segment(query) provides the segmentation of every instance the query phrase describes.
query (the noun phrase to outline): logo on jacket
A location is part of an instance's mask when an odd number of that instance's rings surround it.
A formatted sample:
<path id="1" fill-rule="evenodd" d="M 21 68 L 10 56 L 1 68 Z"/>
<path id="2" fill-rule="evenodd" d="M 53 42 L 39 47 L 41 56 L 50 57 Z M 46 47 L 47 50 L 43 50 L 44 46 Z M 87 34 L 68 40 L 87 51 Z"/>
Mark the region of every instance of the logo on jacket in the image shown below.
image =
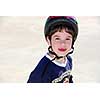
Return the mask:
<path id="1" fill-rule="evenodd" d="M 52 81 L 52 83 L 57 83 L 62 81 L 66 78 L 68 78 L 69 79 L 71 71 L 72 70 L 67 70 L 69 71 L 65 71 L 65 72 L 61 74 L 62 75 Z"/>

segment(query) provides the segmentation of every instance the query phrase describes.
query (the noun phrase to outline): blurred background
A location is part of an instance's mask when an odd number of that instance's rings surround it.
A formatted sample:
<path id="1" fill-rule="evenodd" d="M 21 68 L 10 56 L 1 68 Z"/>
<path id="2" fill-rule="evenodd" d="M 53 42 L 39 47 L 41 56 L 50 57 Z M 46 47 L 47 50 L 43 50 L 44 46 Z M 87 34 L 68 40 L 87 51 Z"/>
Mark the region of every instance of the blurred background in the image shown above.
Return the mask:
<path id="1" fill-rule="evenodd" d="M 36 66 L 40 59 L 44 56 L 47 51 L 48 46 L 45 40 L 44 35 L 44 25 L 47 17 L 45 16 L 0 16 L 0 82 L 3 83 L 26 83 L 31 72 Z M 99 43 L 100 45 L 100 16 L 76 16 L 77 19 L 79 24 L 79 34 L 76 42 L 74 46 L 75 48 L 75 50 L 73 54 L 71 55 L 73 59 L 73 68 L 72 73 L 74 77 L 74 82 L 77 83 L 96 83 L 100 82 L 100 77 L 99 79 L 100 71 L 99 63 L 100 58 L 100 54 L 99 52 L 100 48 Z"/>

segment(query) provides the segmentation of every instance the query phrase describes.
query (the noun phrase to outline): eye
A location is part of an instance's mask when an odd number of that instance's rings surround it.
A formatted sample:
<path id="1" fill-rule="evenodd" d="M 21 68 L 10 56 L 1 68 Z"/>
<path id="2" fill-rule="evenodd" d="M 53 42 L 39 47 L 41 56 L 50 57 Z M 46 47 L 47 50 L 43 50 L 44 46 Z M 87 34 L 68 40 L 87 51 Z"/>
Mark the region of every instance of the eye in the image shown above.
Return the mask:
<path id="1" fill-rule="evenodd" d="M 55 37 L 55 40 L 59 40 L 61 39 L 57 37 L 56 39 Z"/>
<path id="2" fill-rule="evenodd" d="M 70 38 L 66 38 L 66 40 L 72 40 Z"/>

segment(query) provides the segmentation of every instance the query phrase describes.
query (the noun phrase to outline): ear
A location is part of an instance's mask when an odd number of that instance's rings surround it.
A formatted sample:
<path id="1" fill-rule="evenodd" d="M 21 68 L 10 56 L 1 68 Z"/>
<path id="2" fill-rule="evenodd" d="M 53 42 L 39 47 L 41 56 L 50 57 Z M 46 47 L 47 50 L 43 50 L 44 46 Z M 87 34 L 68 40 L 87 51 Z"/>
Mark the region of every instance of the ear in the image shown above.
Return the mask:
<path id="1" fill-rule="evenodd" d="M 51 42 L 49 38 L 50 37 L 46 37 L 46 40 L 49 46 L 51 46 Z"/>

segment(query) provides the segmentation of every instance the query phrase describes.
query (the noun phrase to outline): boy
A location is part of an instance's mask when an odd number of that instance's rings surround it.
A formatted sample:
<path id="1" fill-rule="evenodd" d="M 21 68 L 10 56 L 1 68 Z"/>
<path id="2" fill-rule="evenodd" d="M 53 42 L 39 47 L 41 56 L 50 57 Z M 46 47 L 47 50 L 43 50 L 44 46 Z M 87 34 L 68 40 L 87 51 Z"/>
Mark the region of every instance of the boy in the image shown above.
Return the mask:
<path id="1" fill-rule="evenodd" d="M 75 18 L 76 17 L 70 16 L 49 16 L 47 19 L 44 30 L 45 38 L 49 46 L 48 48 L 48 52 L 41 60 L 36 67 L 34 71 L 32 71 L 28 80 L 28 83 L 73 83 L 71 72 L 72 68 L 72 60 L 69 54 L 73 53 L 74 48 L 73 46 L 78 34 L 78 24 Z"/>

